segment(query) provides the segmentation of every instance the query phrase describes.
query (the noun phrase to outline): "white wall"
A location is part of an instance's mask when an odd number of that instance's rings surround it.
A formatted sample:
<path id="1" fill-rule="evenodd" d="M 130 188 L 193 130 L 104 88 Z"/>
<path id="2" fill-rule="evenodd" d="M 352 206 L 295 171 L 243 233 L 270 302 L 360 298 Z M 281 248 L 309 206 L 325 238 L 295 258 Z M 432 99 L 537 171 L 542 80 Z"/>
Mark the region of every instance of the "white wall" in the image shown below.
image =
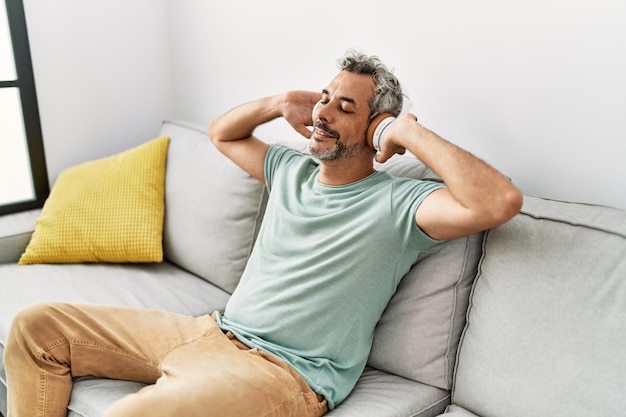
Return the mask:
<path id="1" fill-rule="evenodd" d="M 64 167 L 124 150 L 154 137 L 163 118 L 181 118 L 205 124 L 233 106 L 263 96 L 295 88 L 319 90 L 336 74 L 335 59 L 351 46 L 381 56 L 397 73 L 413 99 L 413 111 L 425 125 L 480 157 L 511 177 L 526 194 L 626 207 L 626 166 L 624 159 L 626 91 L 626 5 L 623 0 L 354 0 L 318 0 L 306 3 L 289 0 L 105 0 L 24 0 L 51 183 Z M 280 120 L 260 129 L 261 135 L 292 135 L 292 131 Z"/>
<path id="2" fill-rule="evenodd" d="M 51 184 L 62 169 L 77 163 L 109 155 L 152 139 L 158 132 L 160 121 L 171 114 L 171 96 L 168 24 L 164 0 L 109 0 L 103 1 L 63 0 L 24 0 L 25 9 L 49 175 Z"/>
<path id="3" fill-rule="evenodd" d="M 335 60 L 347 48 L 354 47 L 382 57 L 397 73 L 412 97 L 414 110 L 424 125 L 479 156 L 512 178 L 526 194 L 617 206 L 626 208 L 626 164 L 624 160 L 626 109 L 626 4 L 623 0 L 411 0 L 361 1 L 319 0 L 305 3 L 288 0 L 256 1 L 167 0 L 172 46 L 173 116 L 205 123 L 239 103 L 294 88 L 321 90 L 336 72 Z M 292 134 L 280 120 L 260 130 L 264 135 Z"/>

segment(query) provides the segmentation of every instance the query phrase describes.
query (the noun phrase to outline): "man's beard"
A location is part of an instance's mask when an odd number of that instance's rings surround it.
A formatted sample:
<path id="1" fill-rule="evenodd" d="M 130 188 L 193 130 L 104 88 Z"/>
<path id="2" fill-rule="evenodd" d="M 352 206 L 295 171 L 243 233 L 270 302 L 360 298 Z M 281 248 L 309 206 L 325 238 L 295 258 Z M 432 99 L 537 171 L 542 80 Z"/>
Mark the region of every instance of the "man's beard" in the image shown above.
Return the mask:
<path id="1" fill-rule="evenodd" d="M 341 142 L 339 136 L 336 132 L 329 129 L 323 124 L 317 121 L 316 126 L 336 136 L 335 146 L 330 149 L 322 150 L 313 148 L 315 139 L 313 137 L 308 146 L 309 154 L 321 161 L 337 161 L 347 159 L 357 155 L 365 148 L 365 141 L 349 146 L 347 146 Z"/>
<path id="2" fill-rule="evenodd" d="M 364 142 L 355 144 L 348 147 L 338 140 L 336 140 L 335 145 L 331 148 L 322 150 L 313 148 L 313 143 L 309 143 L 308 150 L 311 155 L 321 161 L 337 161 L 350 158 L 359 154 L 365 146 Z"/>

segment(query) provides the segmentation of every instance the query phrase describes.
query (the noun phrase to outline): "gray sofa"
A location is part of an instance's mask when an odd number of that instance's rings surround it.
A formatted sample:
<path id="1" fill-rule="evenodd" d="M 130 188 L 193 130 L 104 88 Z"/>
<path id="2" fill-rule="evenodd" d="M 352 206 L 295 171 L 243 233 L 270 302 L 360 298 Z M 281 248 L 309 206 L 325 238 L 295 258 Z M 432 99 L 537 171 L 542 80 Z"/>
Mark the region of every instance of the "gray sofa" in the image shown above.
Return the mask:
<path id="1" fill-rule="evenodd" d="M 454 416 L 524 417 L 626 416 L 626 214 L 626 210 L 526 197 L 522 212 L 506 224 L 490 231 L 437 245 L 424 254 L 404 278 L 377 327 L 369 363 L 350 397 L 327 415 L 334 417 L 396 417 L 449 415 Z M 23 306 L 40 301 L 65 301 L 112 304 L 162 309 L 196 316 L 223 309 L 243 269 L 263 217 L 267 191 L 214 149 L 205 130 L 184 122 L 163 122 L 160 135 L 170 136 L 165 183 L 164 262 L 147 264 L 96 264 L 16 265 L 30 239 L 39 210 L 0 217 L 0 352 L 3 348 L 12 318 Z M 84 377 L 76 379 L 68 416 L 100 416 L 109 403 L 142 387 L 140 383 Z M 438 180 L 436 176 L 414 157 L 397 155 L 381 167 L 394 175 Z M 0 413 L 6 415 L 6 382 L 4 366 L 0 363 Z M 283 144 L 303 150 L 307 141 L 297 139 Z"/>

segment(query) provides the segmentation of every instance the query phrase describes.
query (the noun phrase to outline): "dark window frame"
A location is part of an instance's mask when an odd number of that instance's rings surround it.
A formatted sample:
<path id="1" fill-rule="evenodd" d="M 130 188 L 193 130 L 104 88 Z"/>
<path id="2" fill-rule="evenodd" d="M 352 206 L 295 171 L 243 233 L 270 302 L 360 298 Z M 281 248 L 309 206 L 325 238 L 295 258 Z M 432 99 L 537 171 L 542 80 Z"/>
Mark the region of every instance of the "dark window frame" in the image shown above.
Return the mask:
<path id="1" fill-rule="evenodd" d="M 5 0 L 8 23 L 12 43 L 16 72 L 16 80 L 10 81 L 0 80 L 0 89 L 9 87 L 18 88 L 22 109 L 23 120 L 30 164 L 34 195 L 34 199 L 0 205 L 0 215 L 42 207 L 49 193 L 49 186 L 41 126 L 35 86 L 34 76 L 30 51 L 24 9 L 22 0 Z"/>

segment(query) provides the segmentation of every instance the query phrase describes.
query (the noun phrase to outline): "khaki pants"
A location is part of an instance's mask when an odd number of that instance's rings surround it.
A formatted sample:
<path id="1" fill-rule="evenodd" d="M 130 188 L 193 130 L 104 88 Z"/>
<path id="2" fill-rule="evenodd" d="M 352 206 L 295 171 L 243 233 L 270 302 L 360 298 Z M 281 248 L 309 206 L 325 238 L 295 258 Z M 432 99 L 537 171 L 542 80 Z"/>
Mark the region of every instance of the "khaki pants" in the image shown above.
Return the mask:
<path id="1" fill-rule="evenodd" d="M 8 386 L 8 417 L 65 417 L 72 387 L 72 378 L 87 375 L 144 382 L 151 385 L 114 403 L 105 413 L 105 417 L 140 416 L 232 417 L 255 416 L 321 416 L 327 412 L 327 401 L 316 394 L 292 368 L 276 357 L 245 346 L 230 334 L 224 334 L 211 316 L 193 317 L 152 310 L 95 305 L 52 303 L 35 305 L 20 311 L 12 324 L 4 357 Z"/>

